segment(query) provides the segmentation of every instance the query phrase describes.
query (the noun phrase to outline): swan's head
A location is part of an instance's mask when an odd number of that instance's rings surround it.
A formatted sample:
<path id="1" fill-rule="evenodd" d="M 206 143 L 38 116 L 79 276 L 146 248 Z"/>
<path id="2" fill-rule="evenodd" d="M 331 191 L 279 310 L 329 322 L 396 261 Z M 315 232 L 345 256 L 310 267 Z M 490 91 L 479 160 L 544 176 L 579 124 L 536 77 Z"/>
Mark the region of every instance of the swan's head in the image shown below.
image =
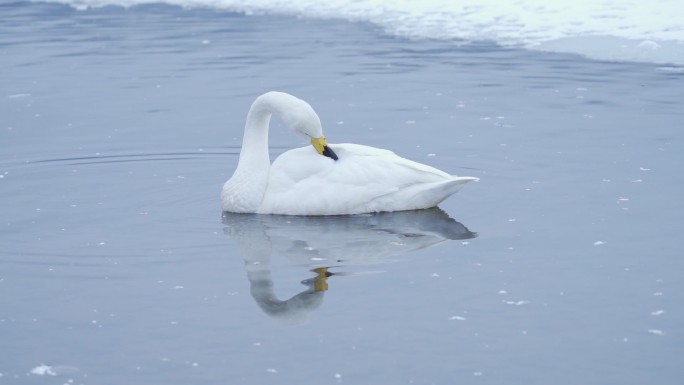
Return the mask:
<path id="1" fill-rule="evenodd" d="M 289 127 L 298 134 L 302 135 L 310 140 L 313 146 L 319 154 L 326 156 L 335 160 L 339 159 L 334 151 L 328 147 L 326 139 L 324 136 L 320 119 L 312 107 L 307 102 L 289 94 L 281 92 L 271 91 L 259 97 L 256 102 L 261 101 L 270 106 L 280 117 L 285 123 Z"/>

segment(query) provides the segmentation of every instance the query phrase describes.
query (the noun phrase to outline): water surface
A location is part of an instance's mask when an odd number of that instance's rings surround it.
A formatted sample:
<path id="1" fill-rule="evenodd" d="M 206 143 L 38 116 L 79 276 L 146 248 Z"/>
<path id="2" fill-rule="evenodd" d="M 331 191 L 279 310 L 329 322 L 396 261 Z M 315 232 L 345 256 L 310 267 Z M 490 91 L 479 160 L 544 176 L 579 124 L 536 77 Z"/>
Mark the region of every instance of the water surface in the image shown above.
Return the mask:
<path id="1" fill-rule="evenodd" d="M 80 11 L 62 5 L 18 2 L 1 4 L 0 39 L 0 191 L 2 214 L 0 237 L 0 383 L 82 384 L 135 383 L 155 384 L 274 383 L 421 384 L 485 383 L 496 384 L 676 384 L 684 374 L 678 359 L 684 354 L 680 231 L 682 181 L 682 73 L 659 65 L 592 61 L 575 56 L 501 48 L 493 44 L 393 38 L 370 24 L 264 15 L 250 16 L 210 9 L 184 9 L 172 6 L 109 7 Z M 320 115 L 329 141 L 361 143 L 385 148 L 455 174 L 480 177 L 434 211 L 315 220 L 221 216 L 219 189 L 235 168 L 247 109 L 257 95 L 270 89 L 284 90 L 309 101 Z M 271 156 L 304 143 L 275 120 L 271 133 Z"/>

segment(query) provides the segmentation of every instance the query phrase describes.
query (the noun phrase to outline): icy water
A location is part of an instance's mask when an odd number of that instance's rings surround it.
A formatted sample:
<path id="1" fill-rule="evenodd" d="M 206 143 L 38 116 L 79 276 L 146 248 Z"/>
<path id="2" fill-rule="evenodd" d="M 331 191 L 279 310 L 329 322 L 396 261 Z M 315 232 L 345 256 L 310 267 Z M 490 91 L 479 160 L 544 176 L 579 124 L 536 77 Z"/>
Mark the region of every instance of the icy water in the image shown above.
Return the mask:
<path id="1" fill-rule="evenodd" d="M 684 74 L 678 66 L 593 61 L 575 56 L 499 48 L 493 44 L 394 38 L 369 24 L 268 15 L 250 16 L 219 10 L 156 5 L 78 10 L 55 4 L 2 2 L 0 6 L 0 384 L 676 384 L 683 378 L 684 322 L 681 244 Z M 310 218 L 221 214 L 218 192 L 236 165 L 246 112 L 256 95 L 271 89 L 287 91 L 309 101 L 319 114 L 330 142 L 353 142 L 382 147 L 455 174 L 480 177 L 434 210 L 350 217 Z M 275 120 L 271 132 L 271 157 L 303 143 Z"/>

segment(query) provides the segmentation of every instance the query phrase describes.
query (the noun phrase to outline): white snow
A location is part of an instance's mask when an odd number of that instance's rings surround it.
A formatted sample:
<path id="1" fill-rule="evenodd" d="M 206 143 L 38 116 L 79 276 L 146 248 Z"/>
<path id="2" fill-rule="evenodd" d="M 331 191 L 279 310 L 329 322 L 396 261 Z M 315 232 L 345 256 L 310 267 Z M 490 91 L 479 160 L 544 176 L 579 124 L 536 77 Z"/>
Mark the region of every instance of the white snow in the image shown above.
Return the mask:
<path id="1" fill-rule="evenodd" d="M 53 371 L 52 367 L 44 364 L 42 364 L 38 366 L 31 369 L 30 373 L 36 375 L 42 376 L 46 375 L 55 376 L 57 375 L 57 373 Z"/>
<path id="2" fill-rule="evenodd" d="M 602 60 L 622 60 L 684 65 L 684 29 L 681 24 L 684 19 L 684 7 L 679 0 L 581 0 L 569 1 L 523 0 L 511 1 L 489 0 L 368 0 L 364 1 L 346 0 L 302 0 L 296 1 L 264 0 L 33 0 L 68 4 L 79 10 L 110 5 L 127 7 L 144 4 L 165 3 L 188 8 L 209 7 L 248 14 L 276 14 L 312 18 L 330 18 L 373 23 L 391 35 L 415 39 L 427 38 L 452 41 L 460 45 L 478 41 L 492 41 L 506 47 L 521 47 L 530 49 L 578 54 Z"/>

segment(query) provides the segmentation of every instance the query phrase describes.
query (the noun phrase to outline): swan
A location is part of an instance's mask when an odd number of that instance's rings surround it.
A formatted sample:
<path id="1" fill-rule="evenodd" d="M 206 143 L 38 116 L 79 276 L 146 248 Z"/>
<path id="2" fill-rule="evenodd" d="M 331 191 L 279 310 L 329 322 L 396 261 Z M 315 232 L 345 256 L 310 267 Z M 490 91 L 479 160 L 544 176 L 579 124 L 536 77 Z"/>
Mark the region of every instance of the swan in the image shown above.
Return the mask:
<path id="1" fill-rule="evenodd" d="M 432 167 L 403 158 L 388 150 L 355 144 L 328 144 L 322 130 L 320 119 L 308 103 L 287 93 L 271 91 L 257 97 L 251 106 L 247 115 L 243 140 L 237 167 L 232 176 L 223 186 L 221 194 L 223 212 L 296 215 L 300 216 L 357 214 L 422 209 L 434 207 L 459 190 L 466 183 L 479 178 L 454 176 Z M 268 140 L 269 122 L 273 114 L 280 117 L 288 127 L 309 139 L 313 147 L 294 148 L 282 154 L 271 164 L 269 156 Z"/>

